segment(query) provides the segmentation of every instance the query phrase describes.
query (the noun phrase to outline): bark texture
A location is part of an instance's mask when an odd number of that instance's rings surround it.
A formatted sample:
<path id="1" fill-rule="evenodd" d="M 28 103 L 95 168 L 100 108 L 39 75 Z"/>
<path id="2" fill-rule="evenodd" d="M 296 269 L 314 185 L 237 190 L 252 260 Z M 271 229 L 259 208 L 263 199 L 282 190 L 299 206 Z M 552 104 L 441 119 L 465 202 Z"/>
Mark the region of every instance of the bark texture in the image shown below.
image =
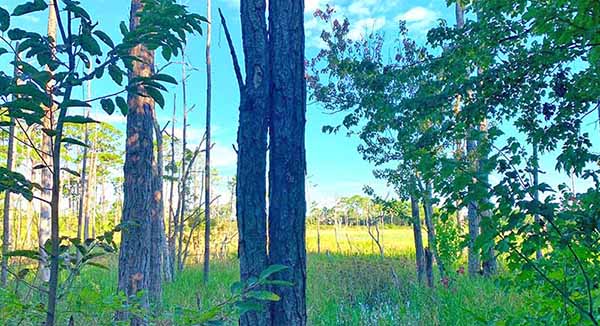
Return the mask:
<path id="1" fill-rule="evenodd" d="M 423 282 L 425 275 L 425 262 L 423 242 L 422 233 L 420 212 L 418 199 L 412 194 L 410 199 L 411 203 L 411 207 L 414 239 L 415 244 L 416 258 L 416 264 L 417 278 L 419 282 Z"/>
<path id="2" fill-rule="evenodd" d="M 270 85 L 270 105 L 269 194 L 269 263 L 289 266 L 288 270 L 280 273 L 274 277 L 294 283 L 292 287 L 278 287 L 273 290 L 280 295 L 281 300 L 271 304 L 271 316 L 273 325 L 306 325 L 307 320 L 306 307 L 306 264 L 305 231 L 306 202 L 305 191 L 306 160 L 305 145 L 306 101 L 304 15 L 304 0 L 283 0 L 269 2 L 269 47 L 271 76 Z"/>
<path id="3" fill-rule="evenodd" d="M 258 276 L 267 266 L 268 262 L 267 257 L 266 176 L 266 163 L 269 99 L 269 70 L 267 24 L 265 16 L 266 8 L 266 0 L 241 0 L 241 19 L 245 69 L 246 73 L 245 86 L 241 87 L 240 111 L 238 137 L 238 156 L 236 194 L 237 200 L 236 205 L 239 240 L 238 248 L 239 252 L 241 280 L 247 280 L 253 276 Z M 271 324 L 269 313 L 252 312 L 241 315 L 240 326 L 262 326 Z"/>
<path id="4" fill-rule="evenodd" d="M 152 228 L 153 211 L 157 202 L 163 194 L 159 191 L 155 193 L 154 174 L 154 163 L 153 126 L 154 103 L 149 97 L 143 97 L 134 92 L 129 92 L 128 97 L 129 112 L 127 116 L 126 145 L 126 155 L 124 169 L 124 202 L 122 220 L 124 227 L 119 258 L 119 271 L 118 290 L 124 292 L 127 297 L 131 296 L 142 290 L 147 291 L 152 289 L 150 276 Z M 150 76 L 153 71 L 154 57 L 152 52 L 140 45 L 131 50 L 131 55 L 138 57 L 142 62 L 134 62 L 133 70 L 129 74 L 130 79 L 140 76 Z M 143 10 L 141 0 L 131 0 L 130 29 L 134 30 L 139 24 L 139 19 L 135 14 Z M 131 318 L 131 325 L 145 325 L 144 321 L 138 318 Z M 117 317 L 121 320 L 126 320 L 131 317 L 121 312 Z M 148 299 L 145 295 L 142 300 L 142 305 L 147 307 Z M 138 89 L 137 92 L 143 93 L 144 89 Z"/>

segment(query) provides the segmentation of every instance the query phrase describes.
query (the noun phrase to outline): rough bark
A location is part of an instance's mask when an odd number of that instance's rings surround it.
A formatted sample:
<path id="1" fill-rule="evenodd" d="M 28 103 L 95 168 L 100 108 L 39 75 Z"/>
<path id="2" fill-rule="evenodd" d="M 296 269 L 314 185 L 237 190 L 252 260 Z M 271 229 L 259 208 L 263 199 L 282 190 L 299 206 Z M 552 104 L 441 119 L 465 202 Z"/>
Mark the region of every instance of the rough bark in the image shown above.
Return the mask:
<path id="1" fill-rule="evenodd" d="M 425 262 L 423 242 L 421 225 L 421 221 L 419 203 L 418 199 L 412 194 L 410 198 L 411 203 L 412 221 L 413 227 L 413 231 L 415 246 L 416 268 L 417 274 L 417 278 L 420 283 L 424 281 L 425 275 Z"/>
<path id="2" fill-rule="evenodd" d="M 278 274 L 277 278 L 292 282 L 294 286 L 274 288 L 274 290 L 282 299 L 271 304 L 271 316 L 273 325 L 286 325 L 290 326 L 305 325 L 307 321 L 306 304 L 306 257 L 305 234 L 306 200 L 305 188 L 306 160 L 305 145 L 306 103 L 304 14 L 304 0 L 283 0 L 269 2 L 269 43 L 270 65 L 270 105 L 269 194 L 269 264 L 288 265 L 289 269 Z"/>
<path id="3" fill-rule="evenodd" d="M 238 153 L 236 195 L 236 206 L 239 237 L 238 251 L 240 260 L 240 275 L 242 280 L 246 281 L 252 276 L 257 277 L 268 265 L 267 250 L 266 183 L 266 164 L 269 99 L 269 70 L 267 24 L 265 16 L 266 10 L 266 0 L 241 0 L 241 21 L 246 78 L 243 84 L 239 79 L 240 89 L 240 111 L 238 135 Z M 250 312 L 242 315 L 240 319 L 240 326 L 258 326 L 271 325 L 269 312 Z"/>
<path id="4" fill-rule="evenodd" d="M 206 132 L 205 169 L 205 183 L 205 212 L 204 257 L 203 280 L 205 284 L 209 281 L 210 258 L 210 243 L 211 221 L 211 148 L 211 106 L 212 86 L 211 53 L 211 35 L 212 29 L 211 0 L 207 0 L 207 20 L 211 23 L 207 24 L 206 45 L 206 59 L 207 77 Z"/>
<path id="5" fill-rule="evenodd" d="M 427 283 L 428 287 L 432 288 L 434 285 L 433 264 L 433 256 L 431 251 L 430 248 L 425 248 L 424 252 L 425 254 L 425 266 Z"/>
<path id="6" fill-rule="evenodd" d="M 139 291 L 146 291 L 150 289 L 151 222 L 155 199 L 161 197 L 161 192 L 154 194 L 153 171 L 154 154 L 153 135 L 153 120 L 154 102 L 148 97 L 144 97 L 137 94 L 145 92 L 141 87 L 135 92 L 129 92 L 128 97 L 129 112 L 127 116 L 126 141 L 126 155 L 124 169 L 124 196 L 122 221 L 124 227 L 119 258 L 119 272 L 118 289 L 128 297 L 134 295 Z M 153 70 L 154 58 L 153 53 L 140 44 L 131 51 L 131 55 L 141 58 L 142 62 L 134 62 L 133 70 L 128 73 L 130 79 L 140 76 L 150 76 Z M 134 30 L 139 24 L 139 19 L 135 15 L 142 10 L 141 0 L 131 0 L 130 29 Z M 132 317 L 130 325 L 146 325 L 142 319 Z M 118 313 L 118 320 L 126 320 L 130 319 L 127 313 Z M 148 296 L 144 295 L 141 301 L 143 308 L 148 306 Z"/>

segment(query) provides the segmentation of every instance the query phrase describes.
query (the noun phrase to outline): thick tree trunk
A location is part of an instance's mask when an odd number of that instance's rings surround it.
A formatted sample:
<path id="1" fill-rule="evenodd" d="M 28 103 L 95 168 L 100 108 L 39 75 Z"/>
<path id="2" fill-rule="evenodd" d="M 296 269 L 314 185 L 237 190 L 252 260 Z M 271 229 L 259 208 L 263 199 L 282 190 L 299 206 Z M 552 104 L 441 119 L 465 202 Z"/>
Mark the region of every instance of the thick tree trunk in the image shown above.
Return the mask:
<path id="1" fill-rule="evenodd" d="M 137 92 L 144 93 L 143 88 L 129 93 L 128 98 L 129 112 L 127 116 L 126 151 L 124 170 L 125 179 L 122 223 L 124 224 L 119 259 L 119 274 L 118 289 L 128 297 L 134 295 L 139 291 L 146 291 L 151 290 L 150 281 L 150 263 L 152 232 L 152 211 L 155 207 L 155 201 L 161 197 L 161 193 L 155 193 L 154 180 L 153 116 L 154 104 L 151 98 L 140 96 Z M 130 79 L 140 76 L 149 76 L 153 73 L 154 54 L 139 44 L 130 54 L 139 58 L 144 62 L 134 62 L 134 68 L 129 74 Z M 139 24 L 139 19 L 135 15 L 142 10 L 141 0 L 131 0 L 130 29 L 134 30 Z M 145 321 L 132 316 L 130 325 L 145 325 Z M 131 316 L 125 313 L 118 313 L 118 320 L 128 320 Z M 142 307 L 148 308 L 148 295 L 144 295 L 141 301 Z"/>
<path id="2" fill-rule="evenodd" d="M 265 16 L 266 10 L 266 0 L 241 0 L 241 21 L 245 67 L 246 75 L 245 86 L 241 85 L 240 94 L 241 98 L 238 137 L 238 153 L 236 195 L 236 206 L 239 237 L 238 251 L 240 260 L 240 274 L 242 280 L 246 281 L 251 277 L 256 277 L 268 266 L 267 247 L 266 186 L 266 163 L 269 99 L 269 70 L 267 24 Z M 265 312 L 252 312 L 243 314 L 240 319 L 240 326 L 260 326 L 271 325 L 269 311 Z"/>
<path id="3" fill-rule="evenodd" d="M 425 262 L 423 242 L 421 224 L 420 210 L 419 203 L 418 199 L 412 194 L 410 198 L 411 204 L 412 220 L 413 228 L 413 232 L 415 245 L 416 267 L 417 274 L 417 278 L 420 283 L 424 281 L 425 275 Z"/>
<path id="4" fill-rule="evenodd" d="M 271 316 L 273 325 L 301 326 L 307 323 L 306 302 L 306 257 L 305 234 L 306 200 L 305 186 L 306 164 L 305 146 L 306 102 L 304 14 L 304 0 L 282 0 L 269 2 L 269 47 L 271 75 L 270 114 L 269 185 L 269 264 L 287 265 L 289 269 L 280 273 L 275 277 L 294 283 L 292 287 L 280 287 L 273 290 L 280 295 L 281 300 L 271 304 Z"/>
<path id="5" fill-rule="evenodd" d="M 210 258 L 210 243 L 211 221 L 211 212 L 210 208 L 211 204 L 211 149 L 211 101 L 212 91 L 211 48 L 211 34 L 212 30 L 211 25 L 212 21 L 211 8 L 211 0 L 207 0 L 207 20 L 210 22 L 207 24 L 206 45 L 206 57 L 207 79 L 206 131 L 205 172 L 205 220 L 204 249 L 204 269 L 203 280 L 205 284 L 209 281 Z"/>

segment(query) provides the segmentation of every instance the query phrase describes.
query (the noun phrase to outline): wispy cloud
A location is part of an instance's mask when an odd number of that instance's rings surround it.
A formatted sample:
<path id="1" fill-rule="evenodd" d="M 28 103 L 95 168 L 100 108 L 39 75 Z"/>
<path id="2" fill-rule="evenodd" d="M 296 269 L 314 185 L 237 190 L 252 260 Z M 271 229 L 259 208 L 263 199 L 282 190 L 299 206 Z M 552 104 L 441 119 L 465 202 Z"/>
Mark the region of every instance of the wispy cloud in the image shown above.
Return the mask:
<path id="1" fill-rule="evenodd" d="M 421 6 L 417 6 L 412 8 L 405 12 L 397 16 L 395 20 L 398 21 L 402 20 L 407 22 L 409 30 L 423 31 L 433 26 L 436 20 L 441 17 L 439 13 Z"/>

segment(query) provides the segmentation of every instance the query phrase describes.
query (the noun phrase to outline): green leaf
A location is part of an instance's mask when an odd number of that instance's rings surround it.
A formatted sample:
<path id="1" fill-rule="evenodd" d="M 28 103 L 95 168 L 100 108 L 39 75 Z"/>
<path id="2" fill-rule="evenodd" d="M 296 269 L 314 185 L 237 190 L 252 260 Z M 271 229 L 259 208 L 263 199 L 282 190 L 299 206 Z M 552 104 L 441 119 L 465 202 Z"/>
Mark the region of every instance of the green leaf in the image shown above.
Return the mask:
<path id="1" fill-rule="evenodd" d="M 90 147 L 81 141 L 73 138 L 68 137 L 64 137 L 61 141 L 63 143 L 67 143 L 84 147 Z"/>
<path id="2" fill-rule="evenodd" d="M 176 85 L 178 84 L 177 80 L 173 77 L 169 75 L 165 74 L 157 74 L 153 76 L 152 75 L 152 79 L 168 83 Z"/>
<path id="3" fill-rule="evenodd" d="M 258 300 L 265 301 L 279 301 L 280 297 L 276 294 L 272 292 L 263 290 L 259 290 L 257 291 L 251 291 L 247 293 L 247 296 Z"/>
<path id="4" fill-rule="evenodd" d="M 48 8 L 48 6 L 44 0 L 35 0 L 32 2 L 28 2 L 24 4 L 20 5 L 16 7 L 15 8 L 12 14 L 12 16 L 20 16 L 28 14 L 33 12 L 42 11 Z"/>
<path id="5" fill-rule="evenodd" d="M 111 115 L 113 114 L 115 110 L 115 106 L 114 102 L 110 99 L 102 99 L 100 102 L 103 110 L 108 114 Z"/>
<path id="6" fill-rule="evenodd" d="M 90 262 L 92 261 L 88 262 L 85 264 L 98 268 L 103 269 L 109 271 L 110 269 L 106 266 L 96 262 Z"/>
<path id="7" fill-rule="evenodd" d="M 128 28 L 125 22 L 123 21 L 121 21 L 120 26 L 119 24 L 120 30 L 123 36 L 127 35 L 129 32 Z"/>
<path id="8" fill-rule="evenodd" d="M 80 124 L 93 123 L 97 123 L 99 122 L 95 120 L 88 117 L 83 116 L 79 115 L 74 115 L 76 116 L 68 116 L 64 118 L 63 122 L 66 123 Z"/>
<path id="9" fill-rule="evenodd" d="M 155 88 L 149 87 L 145 87 L 145 89 L 148 95 L 149 96 L 162 108 L 164 108 L 165 102 L 164 98 L 161 92 Z"/>
<path id="10" fill-rule="evenodd" d="M 2 56 L 4 54 L 9 53 L 7 52 L 9 51 L 4 48 L 0 48 L 0 56 Z"/>
<path id="11" fill-rule="evenodd" d="M 113 65 L 109 65 L 108 70 L 109 74 L 113 80 L 114 81 L 119 85 L 122 85 L 123 79 L 123 73 L 120 68 L 116 65 L 112 64 Z"/>
<path id="12" fill-rule="evenodd" d="M 32 250 L 16 250 L 6 253 L 7 258 L 8 257 L 23 257 L 38 260 L 40 259 L 40 254 L 38 251 Z"/>
<path id="13" fill-rule="evenodd" d="M 80 173 L 71 169 L 63 167 L 63 168 L 60 169 L 68 173 L 77 177 L 81 177 Z M 63 139 L 64 141 L 64 138 Z"/>
<path id="14" fill-rule="evenodd" d="M 271 265 L 260 274 L 259 279 L 261 280 L 265 280 L 275 273 L 290 269 L 289 268 L 289 267 L 282 265 Z"/>
<path id="15" fill-rule="evenodd" d="M 65 108 L 74 107 L 84 107 L 91 108 L 91 105 L 87 102 L 79 100 L 70 100 L 68 101 L 64 101 L 61 105 L 61 107 Z"/>
<path id="16" fill-rule="evenodd" d="M 115 101 L 121 112 L 123 116 L 127 116 L 128 112 L 128 105 L 124 98 L 123 98 L 119 96 L 117 97 L 116 97 Z"/>
<path id="17" fill-rule="evenodd" d="M 5 32 L 9 29 L 10 25 L 10 15 L 8 11 L 3 8 L 0 7 L 0 30 L 1 32 Z"/>
<path id="18" fill-rule="evenodd" d="M 80 43 L 83 49 L 91 55 L 100 56 L 102 55 L 102 51 L 99 44 L 98 43 L 90 34 L 81 34 L 79 38 Z"/>
<path id="19" fill-rule="evenodd" d="M 97 30 L 92 33 L 95 35 L 103 42 L 110 47 L 114 49 L 115 46 L 113 41 L 112 40 L 105 32 L 98 30 Z"/>

